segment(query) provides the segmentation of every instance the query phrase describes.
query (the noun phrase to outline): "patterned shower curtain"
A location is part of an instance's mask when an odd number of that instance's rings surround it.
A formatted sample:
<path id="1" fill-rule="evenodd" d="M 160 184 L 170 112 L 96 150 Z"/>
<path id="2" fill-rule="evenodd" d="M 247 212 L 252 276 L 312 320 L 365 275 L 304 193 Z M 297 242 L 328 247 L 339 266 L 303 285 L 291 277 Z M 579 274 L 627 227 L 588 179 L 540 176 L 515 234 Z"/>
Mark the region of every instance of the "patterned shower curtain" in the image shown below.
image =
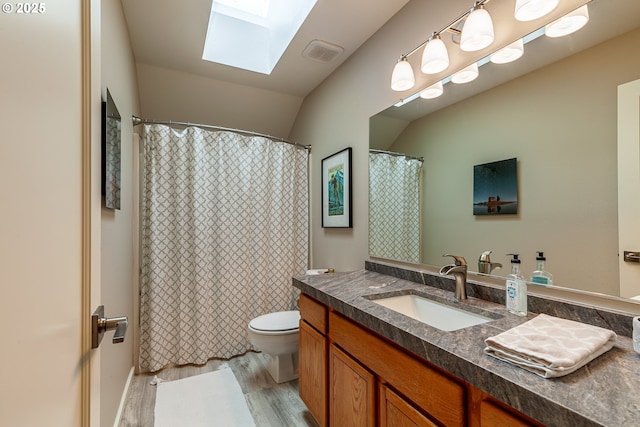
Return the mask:
<path id="1" fill-rule="evenodd" d="M 142 136 L 143 150 L 141 209 L 140 346 L 139 366 L 143 370 L 155 371 L 169 364 L 201 364 L 214 357 L 225 358 L 244 353 L 251 348 L 247 338 L 247 324 L 253 317 L 270 312 L 292 309 L 298 294 L 291 284 L 291 276 L 304 274 L 308 264 L 309 213 L 308 208 L 308 150 L 260 137 L 248 137 L 232 132 L 212 132 L 193 127 L 178 131 L 162 125 L 145 125 Z"/>
<path id="2" fill-rule="evenodd" d="M 421 258 L 420 233 L 420 189 L 422 161 L 401 156 L 384 153 L 369 152 L 369 254 L 373 256 L 419 263 Z"/>

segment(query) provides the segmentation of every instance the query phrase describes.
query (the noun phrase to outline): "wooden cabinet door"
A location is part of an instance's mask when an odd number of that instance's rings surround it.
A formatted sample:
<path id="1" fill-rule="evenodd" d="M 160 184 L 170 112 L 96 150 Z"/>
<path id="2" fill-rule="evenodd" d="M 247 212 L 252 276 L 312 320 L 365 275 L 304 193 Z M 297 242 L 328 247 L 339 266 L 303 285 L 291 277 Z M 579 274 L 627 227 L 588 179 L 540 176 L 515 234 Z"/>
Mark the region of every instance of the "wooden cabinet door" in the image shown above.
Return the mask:
<path id="1" fill-rule="evenodd" d="M 304 321 L 301 321 L 299 331 L 299 395 L 313 416 L 321 427 L 327 427 L 328 393 L 328 371 L 327 354 L 328 350 L 326 337 L 321 334 Z"/>
<path id="2" fill-rule="evenodd" d="M 334 312 L 330 312 L 329 319 L 329 334 L 334 343 L 338 345 L 369 369 L 379 378 L 390 385 L 440 424 L 450 427 L 467 427 L 466 397 L 464 385 L 458 380 L 425 361 L 419 360 L 411 355 L 405 350 L 400 349 L 361 327 L 347 318 Z"/>
<path id="3" fill-rule="evenodd" d="M 376 422 L 375 415 L 376 404 L 375 397 L 375 379 L 374 375 L 337 347 L 331 344 L 330 349 L 330 425 L 334 427 L 374 427 Z"/>
<path id="4" fill-rule="evenodd" d="M 394 392 L 385 385 L 381 383 L 379 387 L 379 405 L 380 427 L 438 427 L 424 415 L 417 410 L 410 404 Z"/>

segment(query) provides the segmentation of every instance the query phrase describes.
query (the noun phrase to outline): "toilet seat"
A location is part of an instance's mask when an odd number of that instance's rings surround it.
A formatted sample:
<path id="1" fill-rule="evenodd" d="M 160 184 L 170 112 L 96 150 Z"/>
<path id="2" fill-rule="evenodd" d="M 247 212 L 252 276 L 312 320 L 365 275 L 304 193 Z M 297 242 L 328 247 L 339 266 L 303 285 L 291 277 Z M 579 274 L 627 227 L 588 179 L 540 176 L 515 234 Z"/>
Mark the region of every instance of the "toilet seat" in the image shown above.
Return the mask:
<path id="1" fill-rule="evenodd" d="M 249 328 L 259 333 L 274 334 L 281 334 L 294 333 L 298 331 L 299 327 L 300 314 L 298 310 L 291 311 L 286 311 L 270 313 L 257 317 L 250 321 Z"/>

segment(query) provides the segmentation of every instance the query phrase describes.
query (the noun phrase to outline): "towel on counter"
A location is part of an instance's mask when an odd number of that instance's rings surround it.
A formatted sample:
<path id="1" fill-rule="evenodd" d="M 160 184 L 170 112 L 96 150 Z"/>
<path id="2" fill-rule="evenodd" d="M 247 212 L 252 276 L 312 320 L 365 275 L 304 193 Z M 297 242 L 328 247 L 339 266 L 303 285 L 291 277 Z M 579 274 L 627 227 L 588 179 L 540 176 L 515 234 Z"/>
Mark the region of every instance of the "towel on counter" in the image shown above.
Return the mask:
<path id="1" fill-rule="evenodd" d="M 612 348 L 617 337 L 614 332 L 606 329 L 556 317 L 540 314 L 532 320 L 485 340 L 486 345 L 485 352 L 489 355 L 527 370 L 545 378 L 558 377 L 571 373 Z"/>

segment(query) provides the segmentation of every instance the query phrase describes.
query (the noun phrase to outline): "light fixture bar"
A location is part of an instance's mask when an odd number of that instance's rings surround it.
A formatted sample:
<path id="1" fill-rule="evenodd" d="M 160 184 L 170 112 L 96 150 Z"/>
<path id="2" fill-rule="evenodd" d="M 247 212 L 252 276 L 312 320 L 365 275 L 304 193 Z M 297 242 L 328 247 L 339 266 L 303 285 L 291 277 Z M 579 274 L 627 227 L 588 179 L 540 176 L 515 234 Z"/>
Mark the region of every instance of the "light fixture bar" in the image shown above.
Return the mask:
<path id="1" fill-rule="evenodd" d="M 544 27 L 530 33 L 522 38 L 524 45 L 544 35 Z M 419 98 L 420 92 L 425 89 L 422 89 L 404 98 L 400 99 L 397 103 L 394 104 L 395 107 L 400 107 L 418 98 Z M 490 54 L 478 60 L 477 64 L 479 68 L 486 64 L 490 62 Z M 451 75 L 442 80 L 443 85 L 445 85 L 451 81 Z"/>
<path id="2" fill-rule="evenodd" d="M 479 0 L 475 2 L 474 6 L 464 12 L 457 17 L 445 26 L 439 30 L 435 32 L 427 39 L 413 49 L 407 53 L 401 55 L 400 59 L 406 58 L 410 56 L 417 51 L 423 47 L 431 40 L 436 36 L 448 30 L 453 32 L 460 33 L 461 32 L 453 27 L 472 12 L 476 8 L 482 6 L 491 0 Z"/>

